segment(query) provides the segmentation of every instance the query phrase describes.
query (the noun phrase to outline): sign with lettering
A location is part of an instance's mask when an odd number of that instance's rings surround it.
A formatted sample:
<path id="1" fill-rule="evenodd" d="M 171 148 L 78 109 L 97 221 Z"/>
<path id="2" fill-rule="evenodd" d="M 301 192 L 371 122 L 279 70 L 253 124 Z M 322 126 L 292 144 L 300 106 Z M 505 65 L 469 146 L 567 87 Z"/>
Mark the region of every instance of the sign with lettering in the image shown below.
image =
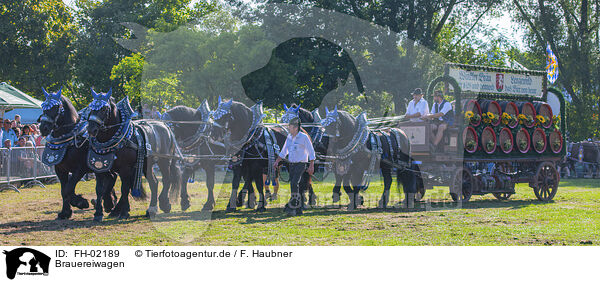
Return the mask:
<path id="1" fill-rule="evenodd" d="M 496 72 L 472 70 L 465 70 L 457 67 L 451 66 L 448 74 L 456 80 L 463 91 L 467 91 L 479 93 L 485 93 L 508 94 L 529 96 L 542 97 L 543 93 L 543 75 L 523 74 L 516 74 L 508 72 Z"/>

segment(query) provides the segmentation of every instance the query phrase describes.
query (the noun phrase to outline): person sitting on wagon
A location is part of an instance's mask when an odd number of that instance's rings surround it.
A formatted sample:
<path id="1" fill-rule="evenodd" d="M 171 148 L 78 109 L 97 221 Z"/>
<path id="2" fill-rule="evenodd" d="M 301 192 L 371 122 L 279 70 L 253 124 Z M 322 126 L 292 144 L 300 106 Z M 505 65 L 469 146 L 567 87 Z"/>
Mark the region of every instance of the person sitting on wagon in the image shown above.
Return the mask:
<path id="1" fill-rule="evenodd" d="M 409 102 L 406 112 L 405 118 L 410 118 L 410 121 L 415 122 L 419 122 L 424 121 L 420 118 L 429 114 L 428 109 L 428 104 L 426 100 L 422 99 L 423 95 L 421 88 L 417 88 L 411 93 L 414 99 Z"/>
<path id="2" fill-rule="evenodd" d="M 454 119 L 454 112 L 451 103 L 445 100 L 442 91 L 438 90 L 434 92 L 434 104 L 431 109 L 431 113 L 423 118 L 432 120 L 431 127 L 431 131 L 433 138 L 431 138 L 434 150 L 438 148 L 438 146 L 442 139 L 445 131 L 449 126 L 453 125 Z"/>

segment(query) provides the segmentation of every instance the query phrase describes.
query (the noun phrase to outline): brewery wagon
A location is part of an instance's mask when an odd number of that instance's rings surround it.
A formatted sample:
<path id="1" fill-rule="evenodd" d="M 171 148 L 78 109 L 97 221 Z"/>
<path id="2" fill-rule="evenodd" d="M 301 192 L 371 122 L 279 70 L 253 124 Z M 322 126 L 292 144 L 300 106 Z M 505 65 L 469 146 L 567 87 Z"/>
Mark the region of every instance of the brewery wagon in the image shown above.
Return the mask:
<path id="1" fill-rule="evenodd" d="M 556 166 L 566 155 L 565 134 L 565 103 L 563 95 L 554 89 L 548 89 L 546 73 L 542 71 L 521 70 L 459 64 L 447 63 L 443 75 L 433 80 L 428 87 L 425 99 L 431 102 L 430 98 L 434 90 L 441 89 L 445 95 L 446 99 L 452 102 L 455 116 L 454 123 L 446 131 L 440 147 L 434 149 L 429 145 L 432 134 L 429 122 L 403 122 L 398 126 L 410 136 L 411 148 L 411 155 L 420 167 L 423 182 L 421 188 L 430 189 L 434 186 L 449 186 L 450 195 L 454 201 L 468 201 L 472 195 L 482 195 L 490 193 L 500 200 L 505 200 L 515 193 L 515 183 L 528 183 L 540 201 L 551 201 L 556 194 L 560 178 Z"/>

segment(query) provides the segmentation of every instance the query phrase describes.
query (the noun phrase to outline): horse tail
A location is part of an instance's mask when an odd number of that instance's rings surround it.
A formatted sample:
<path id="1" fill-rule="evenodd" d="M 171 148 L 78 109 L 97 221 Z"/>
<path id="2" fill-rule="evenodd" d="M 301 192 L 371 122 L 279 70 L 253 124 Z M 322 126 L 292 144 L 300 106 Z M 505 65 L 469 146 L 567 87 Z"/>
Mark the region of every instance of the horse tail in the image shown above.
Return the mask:
<path id="1" fill-rule="evenodd" d="M 176 139 L 172 131 L 170 130 L 170 138 L 172 143 L 174 147 L 172 151 L 175 155 L 171 160 L 170 169 L 170 175 L 172 183 L 170 192 L 171 196 L 175 198 L 179 198 L 183 184 L 183 178 L 182 171 L 177 163 L 185 161 L 183 155 L 179 147 Z"/>
<path id="2" fill-rule="evenodd" d="M 173 159 L 172 161 L 171 159 L 170 170 L 170 178 L 172 182 L 171 186 L 170 193 L 169 194 L 171 198 L 177 198 L 181 195 L 182 183 L 182 178 L 183 176 L 180 168 L 177 164 L 177 160 Z"/>
<path id="3" fill-rule="evenodd" d="M 146 171 L 149 169 L 151 172 L 152 168 L 146 168 L 148 164 L 148 160 L 145 156 L 142 162 L 137 161 L 134 171 L 134 177 L 133 186 L 131 190 L 131 195 L 136 199 L 144 200 L 147 199 L 147 194 L 144 187 L 142 180 L 143 175 L 148 172 Z M 138 152 L 138 159 L 140 154 L 145 155 L 145 147 L 143 152 Z M 138 168 L 140 165 L 141 169 Z"/>

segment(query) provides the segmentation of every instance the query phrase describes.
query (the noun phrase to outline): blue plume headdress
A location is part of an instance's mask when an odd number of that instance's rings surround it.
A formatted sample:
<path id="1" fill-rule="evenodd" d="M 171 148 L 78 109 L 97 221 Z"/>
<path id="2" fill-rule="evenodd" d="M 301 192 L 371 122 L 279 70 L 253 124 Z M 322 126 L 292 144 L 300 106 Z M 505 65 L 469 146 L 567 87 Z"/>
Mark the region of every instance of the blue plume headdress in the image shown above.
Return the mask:
<path id="1" fill-rule="evenodd" d="M 93 96 L 93 100 L 88 107 L 92 110 L 99 110 L 104 107 L 109 105 L 110 98 L 112 94 L 112 88 L 106 93 L 96 93 L 92 87 L 91 91 Z"/>
<path id="2" fill-rule="evenodd" d="M 222 101 L 221 96 L 219 96 L 218 101 L 218 106 L 216 110 L 210 113 L 213 120 L 218 120 L 225 115 L 229 113 L 230 113 L 231 106 L 233 101 L 233 99 L 229 100 L 230 101 L 224 102 Z"/>
<path id="3" fill-rule="evenodd" d="M 43 111 L 49 110 L 53 107 L 55 106 L 59 106 L 59 112 L 61 112 L 64 110 L 62 106 L 61 96 L 62 90 L 62 86 L 61 88 L 58 92 L 54 93 L 48 93 L 42 86 L 43 93 L 46 99 L 45 100 L 41 105 Z"/>
<path id="4" fill-rule="evenodd" d="M 281 118 L 281 122 L 286 123 L 288 123 L 291 119 L 300 117 L 299 116 L 299 110 L 301 106 L 301 104 L 295 107 L 289 107 L 289 109 L 285 103 L 284 106 L 285 113 Z"/>
<path id="5" fill-rule="evenodd" d="M 321 124 L 324 128 L 332 123 L 337 121 L 338 117 L 337 105 L 336 105 L 333 111 L 329 111 L 327 107 L 325 108 L 326 112 L 326 117 L 321 122 Z"/>

